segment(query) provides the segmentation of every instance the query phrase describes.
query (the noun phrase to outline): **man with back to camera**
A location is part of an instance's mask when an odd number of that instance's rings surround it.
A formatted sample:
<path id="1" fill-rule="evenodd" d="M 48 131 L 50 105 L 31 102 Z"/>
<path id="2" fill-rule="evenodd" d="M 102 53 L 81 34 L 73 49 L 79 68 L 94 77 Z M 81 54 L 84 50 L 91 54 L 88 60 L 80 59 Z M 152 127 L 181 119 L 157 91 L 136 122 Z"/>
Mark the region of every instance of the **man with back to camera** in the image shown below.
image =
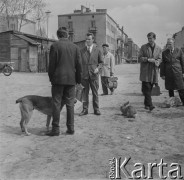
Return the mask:
<path id="1" fill-rule="evenodd" d="M 89 100 L 89 91 L 91 87 L 93 99 L 93 105 L 94 113 L 95 115 L 99 115 L 101 114 L 99 108 L 99 99 L 98 95 L 99 83 L 99 72 L 98 67 L 100 63 L 103 63 L 102 58 L 101 52 L 93 42 L 94 42 L 94 35 L 91 33 L 87 33 L 86 38 L 86 47 L 85 47 L 81 50 L 82 66 L 82 84 L 84 87 L 84 96 L 83 109 L 81 113 L 79 115 L 81 116 L 86 115 L 88 114 Z"/>
<path id="2" fill-rule="evenodd" d="M 46 135 L 51 136 L 59 136 L 60 132 L 60 128 L 59 124 L 60 120 L 60 109 L 62 105 L 63 107 L 63 102 L 62 100 L 63 98 L 66 105 L 67 111 L 67 120 L 66 124 L 67 128 L 66 134 L 70 135 L 74 134 L 74 109 L 75 91 L 75 87 L 76 83 L 80 84 L 81 82 L 82 67 L 81 60 L 80 51 L 78 47 L 74 44 L 68 40 L 68 32 L 67 28 L 63 27 L 62 27 L 57 30 L 57 36 L 59 40 L 51 45 L 49 57 L 49 66 L 48 73 L 52 86 L 53 113 L 52 130 Z"/>
<path id="3" fill-rule="evenodd" d="M 151 32 L 147 34 L 148 42 L 148 43 L 143 45 L 140 50 L 139 54 L 140 68 L 140 81 L 142 81 L 142 91 L 145 99 L 144 100 L 145 109 L 152 111 L 155 108 L 152 103 L 151 92 L 154 84 L 158 84 L 158 68 L 161 62 L 161 56 L 162 56 L 160 47 L 156 45 L 155 41 L 156 37 L 155 33 Z"/>

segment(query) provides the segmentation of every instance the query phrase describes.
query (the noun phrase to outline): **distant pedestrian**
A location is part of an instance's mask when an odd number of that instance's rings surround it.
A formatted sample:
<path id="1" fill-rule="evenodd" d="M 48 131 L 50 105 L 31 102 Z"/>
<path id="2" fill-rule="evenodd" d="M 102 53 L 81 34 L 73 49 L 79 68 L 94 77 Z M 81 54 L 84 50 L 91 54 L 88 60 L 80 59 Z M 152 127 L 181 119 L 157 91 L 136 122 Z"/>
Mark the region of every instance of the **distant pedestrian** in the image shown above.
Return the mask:
<path id="1" fill-rule="evenodd" d="M 108 78 L 114 75 L 114 69 L 115 59 L 112 53 L 109 52 L 109 46 L 108 44 L 104 44 L 102 45 L 103 49 L 103 54 L 102 59 L 103 57 L 103 62 L 101 70 L 101 81 L 103 93 L 102 95 L 108 95 Z M 114 92 L 114 88 L 110 88 L 111 94 L 111 96 Z"/>
<path id="2" fill-rule="evenodd" d="M 82 64 L 83 69 L 82 76 L 82 84 L 84 87 L 84 96 L 83 109 L 81 113 L 79 115 L 81 116 L 86 115 L 88 114 L 89 100 L 89 91 L 91 87 L 93 99 L 93 104 L 94 114 L 99 115 L 101 114 L 99 108 L 99 99 L 98 95 L 99 83 L 99 70 L 98 68 L 100 63 L 103 63 L 101 51 L 99 50 L 95 44 L 93 44 L 94 40 L 94 36 L 92 33 L 88 33 L 86 36 L 86 45 L 88 45 L 81 50 Z"/>
<path id="3" fill-rule="evenodd" d="M 148 43 L 143 45 L 140 50 L 139 56 L 140 66 L 140 81 L 142 81 L 142 91 L 145 99 L 144 100 L 145 109 L 152 111 L 155 107 L 153 105 L 151 96 L 151 92 L 154 84 L 158 84 L 158 68 L 161 62 L 161 49 L 160 47 L 156 45 L 155 41 L 156 37 L 155 33 L 151 32 L 147 34 L 148 42 Z"/>
<path id="4" fill-rule="evenodd" d="M 174 47 L 174 39 L 170 38 L 167 41 L 167 47 L 165 51 L 163 51 L 162 56 L 162 60 L 160 72 L 160 75 L 163 80 L 165 80 L 165 88 L 169 91 L 169 95 L 170 97 L 174 97 L 174 90 L 178 90 L 179 95 L 181 100 L 184 106 L 184 57 L 182 54 L 182 50 Z"/>
<path id="5" fill-rule="evenodd" d="M 81 82 L 81 78 L 82 68 L 80 52 L 79 47 L 74 44 L 68 40 L 68 33 L 67 28 L 63 27 L 58 29 L 57 34 L 59 40 L 51 45 L 49 59 L 49 66 L 48 73 L 52 86 L 53 111 L 52 131 L 47 134 L 49 136 L 58 136 L 60 133 L 60 128 L 59 124 L 60 120 L 60 108 L 63 104 L 63 99 L 65 100 L 67 111 L 67 123 L 66 121 L 67 129 L 66 134 L 74 134 L 74 111 L 75 89 L 75 85 L 76 83 L 80 84 Z"/>

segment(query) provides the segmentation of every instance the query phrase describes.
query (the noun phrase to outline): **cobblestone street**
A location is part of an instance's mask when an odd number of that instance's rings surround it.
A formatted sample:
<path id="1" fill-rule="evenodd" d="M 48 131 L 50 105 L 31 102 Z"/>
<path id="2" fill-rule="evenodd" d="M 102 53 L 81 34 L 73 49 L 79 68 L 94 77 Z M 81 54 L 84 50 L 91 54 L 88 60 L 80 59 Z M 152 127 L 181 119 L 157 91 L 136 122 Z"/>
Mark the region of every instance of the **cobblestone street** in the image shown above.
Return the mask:
<path id="1" fill-rule="evenodd" d="M 75 106 L 75 134 L 72 136 L 67 136 L 63 134 L 66 130 L 66 116 L 65 109 L 61 114 L 61 119 L 60 123 L 61 129 L 61 135 L 57 137 L 48 137 L 44 135 L 46 128 L 46 116 L 35 110 L 31 119 L 28 125 L 28 129 L 32 135 L 26 136 L 22 133 L 19 125 L 20 119 L 20 112 L 18 104 L 15 104 L 16 99 L 25 95 L 31 95 L 51 96 L 50 90 L 51 88 L 47 73 L 20 73 L 14 72 L 11 76 L 7 77 L 2 74 L 0 74 L 0 138 L 1 142 L 0 151 L 0 180 L 20 179 L 41 180 L 86 179 L 109 179 L 109 160 L 114 157 L 131 158 L 127 166 L 128 171 L 135 169 L 134 164 L 139 162 L 147 166 L 147 163 L 159 163 L 161 158 L 169 165 L 164 171 L 166 177 L 168 171 L 173 168 L 169 167 L 171 163 L 177 163 L 181 165 L 181 172 L 184 177 L 184 107 L 170 108 L 161 109 L 160 106 L 164 101 L 164 97 L 168 96 L 167 92 L 164 87 L 164 81 L 159 79 L 159 83 L 162 93 L 160 96 L 153 96 L 153 102 L 156 107 L 151 113 L 144 109 L 143 101 L 143 97 L 141 93 L 141 84 L 139 80 L 139 64 L 122 64 L 115 67 L 117 72 L 115 74 L 118 78 L 118 87 L 115 91 L 115 95 L 103 96 L 99 96 L 100 100 L 100 108 L 102 116 L 94 116 L 91 102 L 88 116 L 81 117 L 77 115 L 83 110 L 80 101 Z M 129 119 L 122 116 L 120 110 L 120 106 L 128 100 L 137 110 L 137 117 L 134 119 Z M 158 167 L 153 169 L 153 174 L 154 178 L 158 178 Z M 100 84 L 99 94 L 103 93 Z M 123 172 L 121 178 L 125 178 Z"/>

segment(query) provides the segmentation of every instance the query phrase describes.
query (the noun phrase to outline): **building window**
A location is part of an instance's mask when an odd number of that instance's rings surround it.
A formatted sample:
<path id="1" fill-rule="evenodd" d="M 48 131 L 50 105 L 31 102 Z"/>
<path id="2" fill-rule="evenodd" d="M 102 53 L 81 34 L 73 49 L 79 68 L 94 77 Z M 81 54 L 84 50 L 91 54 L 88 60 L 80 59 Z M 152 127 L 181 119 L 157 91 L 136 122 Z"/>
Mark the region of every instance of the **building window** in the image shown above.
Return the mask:
<path id="1" fill-rule="evenodd" d="M 71 16 L 68 16 L 68 19 L 71 19 Z"/>
<path id="2" fill-rule="evenodd" d="M 95 20 L 92 20 L 91 22 L 91 26 L 92 28 L 96 27 L 96 24 Z"/>
<path id="3" fill-rule="evenodd" d="M 69 23 L 68 21 L 68 26 L 69 30 L 72 30 L 73 28 L 73 22 L 71 20 Z"/>

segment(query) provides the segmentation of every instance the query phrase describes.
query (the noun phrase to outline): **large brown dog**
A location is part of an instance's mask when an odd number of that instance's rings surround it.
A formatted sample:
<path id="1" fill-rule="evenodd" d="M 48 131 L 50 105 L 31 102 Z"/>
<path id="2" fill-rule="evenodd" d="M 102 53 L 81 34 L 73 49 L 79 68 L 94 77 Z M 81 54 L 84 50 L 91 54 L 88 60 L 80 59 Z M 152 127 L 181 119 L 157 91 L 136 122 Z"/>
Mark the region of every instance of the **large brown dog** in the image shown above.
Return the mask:
<path id="1" fill-rule="evenodd" d="M 28 135 L 32 134 L 28 132 L 27 127 L 28 123 L 31 118 L 34 108 L 35 109 L 47 115 L 47 119 L 46 126 L 48 131 L 52 115 L 52 98 L 50 97 L 45 97 L 33 95 L 27 95 L 29 96 L 25 96 L 16 100 L 16 103 L 20 103 L 19 105 L 21 113 L 21 118 L 20 125 L 22 132 L 25 132 L 27 136 Z M 64 105 L 64 104 L 61 105 L 61 111 Z"/>

